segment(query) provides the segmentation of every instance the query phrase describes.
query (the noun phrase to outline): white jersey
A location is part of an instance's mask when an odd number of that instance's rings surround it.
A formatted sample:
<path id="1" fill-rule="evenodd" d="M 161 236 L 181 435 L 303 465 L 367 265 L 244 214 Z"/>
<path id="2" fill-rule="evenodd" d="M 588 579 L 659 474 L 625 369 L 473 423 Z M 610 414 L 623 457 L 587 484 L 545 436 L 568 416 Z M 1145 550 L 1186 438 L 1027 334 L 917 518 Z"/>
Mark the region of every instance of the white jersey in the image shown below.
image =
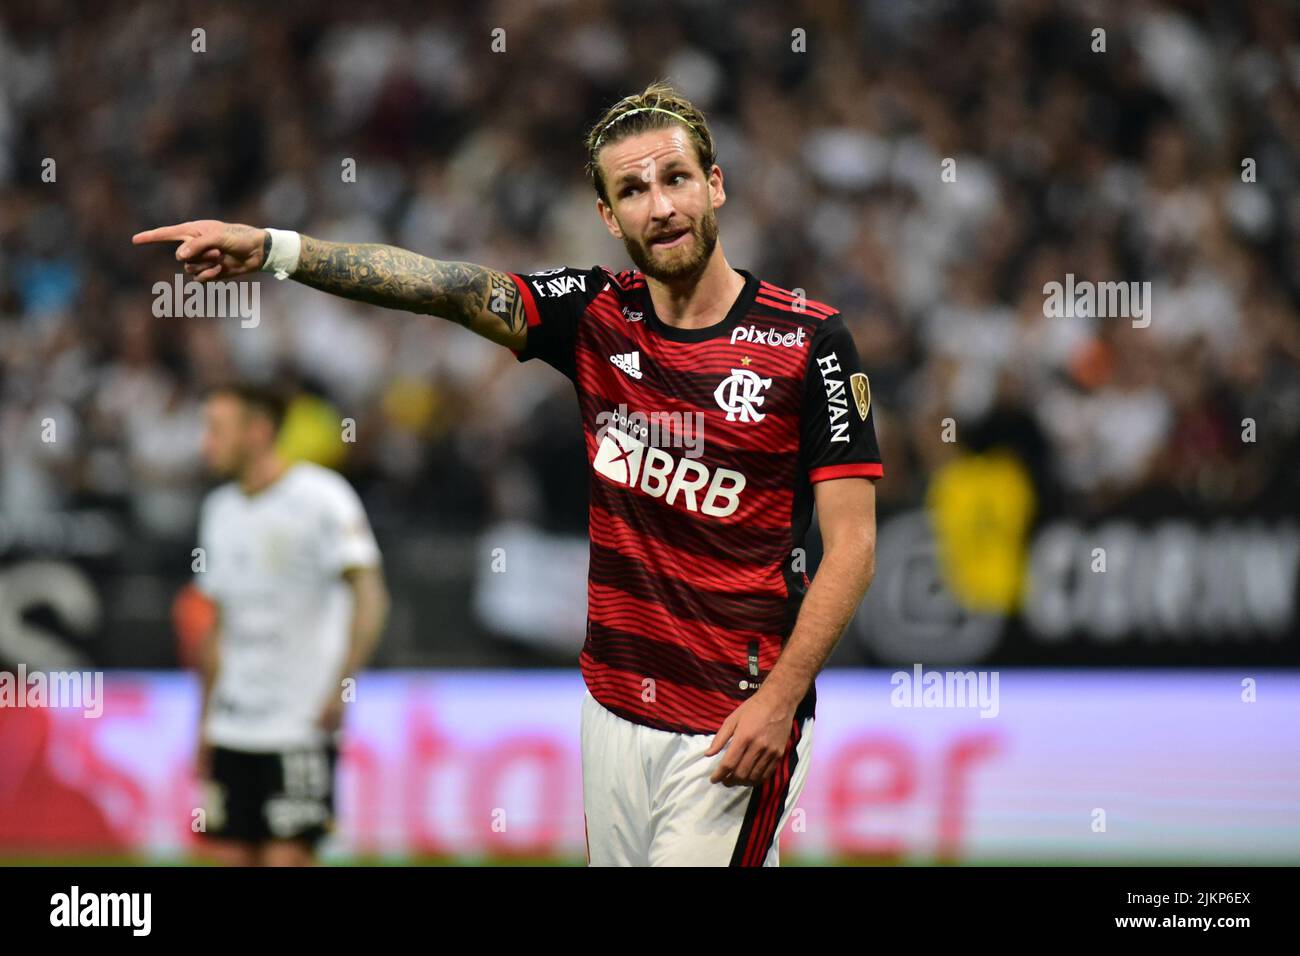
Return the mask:
<path id="1" fill-rule="evenodd" d="M 336 682 L 347 655 L 352 609 L 351 593 L 341 574 L 349 568 L 378 566 L 379 551 L 358 495 L 341 475 L 312 463 L 292 464 L 274 484 L 249 497 L 233 482 L 210 491 L 201 508 L 199 538 L 207 567 L 195 576 L 197 586 L 220 606 L 220 662 L 204 731 L 209 742 L 227 748 L 262 752 L 321 745 L 328 736 L 315 723 L 329 696 L 342 692 Z"/>

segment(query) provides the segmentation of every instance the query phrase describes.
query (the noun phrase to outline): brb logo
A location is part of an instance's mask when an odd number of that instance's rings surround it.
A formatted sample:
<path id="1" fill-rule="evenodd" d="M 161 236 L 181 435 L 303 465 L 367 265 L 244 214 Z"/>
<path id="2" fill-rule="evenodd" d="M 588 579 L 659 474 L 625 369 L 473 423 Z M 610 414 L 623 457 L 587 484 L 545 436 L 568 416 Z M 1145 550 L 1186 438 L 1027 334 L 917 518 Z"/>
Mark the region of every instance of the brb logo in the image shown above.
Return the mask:
<path id="1" fill-rule="evenodd" d="M 746 485 L 746 476 L 736 471 L 724 468 L 711 469 L 690 458 L 678 459 L 661 449 L 649 445 L 611 426 L 605 427 L 593 463 L 593 470 L 614 483 L 637 489 L 653 497 L 663 497 L 668 505 L 675 505 L 679 495 L 686 510 L 718 518 L 728 517 L 738 509 L 740 493 Z"/>
<path id="2" fill-rule="evenodd" d="M 759 422 L 766 416 L 756 410 L 765 402 L 761 392 L 772 385 L 772 378 L 762 378 L 754 372 L 744 368 L 731 370 L 731 374 L 722 380 L 715 390 L 714 396 L 720 408 L 726 412 L 726 421 L 735 421 L 738 415 L 741 422 Z"/>

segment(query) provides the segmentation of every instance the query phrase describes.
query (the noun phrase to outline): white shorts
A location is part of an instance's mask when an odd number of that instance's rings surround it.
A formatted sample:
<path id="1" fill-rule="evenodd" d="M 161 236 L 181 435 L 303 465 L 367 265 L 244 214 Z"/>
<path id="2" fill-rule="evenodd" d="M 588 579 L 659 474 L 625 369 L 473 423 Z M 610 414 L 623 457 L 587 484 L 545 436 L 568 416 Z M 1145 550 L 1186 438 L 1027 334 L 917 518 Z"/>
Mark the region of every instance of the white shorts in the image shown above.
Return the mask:
<path id="1" fill-rule="evenodd" d="M 598 866 L 778 866 L 778 838 L 801 793 L 807 776 L 812 739 L 813 717 L 792 725 L 789 748 L 775 771 L 757 788 L 710 783 L 710 777 L 727 750 L 705 758 L 714 736 L 662 731 L 622 719 L 599 704 L 588 691 L 582 702 L 581 731 L 583 786 L 588 865 Z"/>

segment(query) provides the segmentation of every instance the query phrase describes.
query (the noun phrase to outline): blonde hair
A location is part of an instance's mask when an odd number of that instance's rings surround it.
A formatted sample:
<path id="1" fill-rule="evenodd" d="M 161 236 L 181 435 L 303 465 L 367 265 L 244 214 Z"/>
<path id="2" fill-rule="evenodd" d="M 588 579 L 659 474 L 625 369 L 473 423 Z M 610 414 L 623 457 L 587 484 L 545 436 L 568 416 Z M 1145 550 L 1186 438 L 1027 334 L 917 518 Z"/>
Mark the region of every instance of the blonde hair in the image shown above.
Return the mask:
<path id="1" fill-rule="evenodd" d="M 716 148 L 703 113 L 666 82 L 656 80 L 639 93 L 625 97 L 610 107 L 590 129 L 586 138 L 586 172 L 600 198 L 609 205 L 609 199 L 597 158 L 600 149 L 612 143 L 649 130 L 663 129 L 679 123 L 685 128 L 693 144 L 702 169 L 706 175 L 716 162 Z"/>

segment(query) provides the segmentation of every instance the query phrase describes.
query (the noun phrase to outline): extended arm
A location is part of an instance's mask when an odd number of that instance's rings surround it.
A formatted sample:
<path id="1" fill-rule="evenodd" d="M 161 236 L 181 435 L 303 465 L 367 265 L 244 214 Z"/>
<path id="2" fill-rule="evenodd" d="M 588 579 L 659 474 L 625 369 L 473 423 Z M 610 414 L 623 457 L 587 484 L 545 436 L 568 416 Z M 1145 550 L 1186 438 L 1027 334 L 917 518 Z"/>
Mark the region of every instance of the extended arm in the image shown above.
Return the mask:
<path id="1" fill-rule="evenodd" d="M 390 245 L 329 242 L 303 236 L 300 263 L 290 278 L 321 291 L 389 308 L 438 316 L 455 322 L 501 344 L 522 348 L 526 330 L 524 306 L 514 281 L 500 271 L 466 262 L 436 260 Z"/>
<path id="2" fill-rule="evenodd" d="M 501 271 L 469 263 L 437 260 L 389 245 L 370 243 L 338 243 L 302 236 L 298 266 L 290 275 L 295 281 L 332 294 L 384 307 L 438 316 L 453 321 L 497 343 L 519 350 L 524 346 L 527 328 L 523 303 L 514 281 Z M 175 257 L 185 264 L 186 273 L 202 282 L 235 277 L 260 270 L 267 257 L 270 236 L 267 230 L 213 220 L 200 220 L 144 231 L 133 236 L 134 244 L 179 241 Z"/>

